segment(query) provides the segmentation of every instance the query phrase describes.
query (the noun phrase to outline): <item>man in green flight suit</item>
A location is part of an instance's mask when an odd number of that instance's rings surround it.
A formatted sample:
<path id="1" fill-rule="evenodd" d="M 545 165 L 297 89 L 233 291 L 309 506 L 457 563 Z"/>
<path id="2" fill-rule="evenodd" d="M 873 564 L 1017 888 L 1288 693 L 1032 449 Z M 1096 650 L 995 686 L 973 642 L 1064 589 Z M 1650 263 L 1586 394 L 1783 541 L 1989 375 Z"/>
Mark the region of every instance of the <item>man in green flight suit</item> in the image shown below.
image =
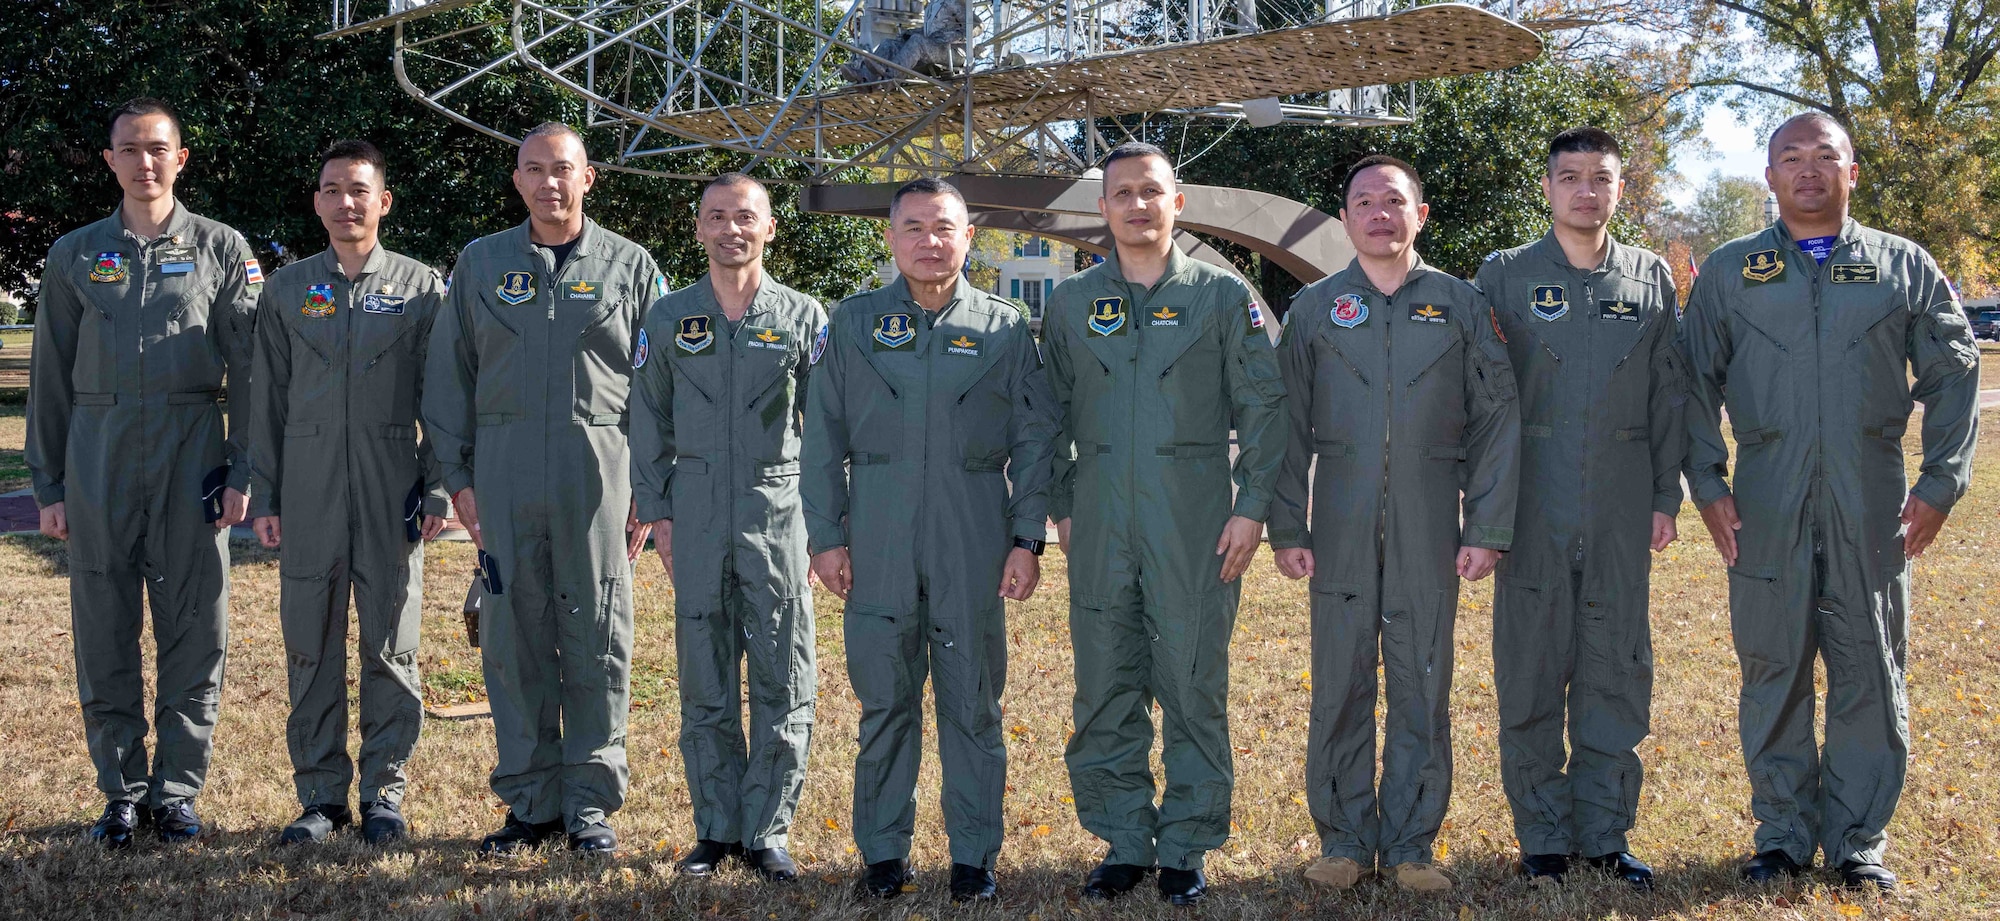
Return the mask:
<path id="1" fill-rule="evenodd" d="M 1312 703 L 1306 763 L 1307 799 L 1323 854 L 1305 873 L 1310 884 L 1347 889 L 1381 869 L 1401 888 L 1418 892 L 1448 891 L 1452 881 L 1432 863 L 1433 843 L 1448 809 L 1452 777 L 1449 704 L 1459 580 L 1485 578 L 1513 540 L 1520 430 L 1515 381 L 1493 312 L 1479 290 L 1424 263 L 1413 245 L 1429 213 L 1418 172 L 1402 160 L 1380 155 L 1362 158 L 1347 172 L 1340 218 L 1357 255 L 1351 266 L 1306 288 L 1293 301 L 1280 348 L 1289 398 L 1290 442 L 1270 520 L 1276 563 L 1286 577 L 1311 579 Z M 1386 724 L 1379 792 L 1374 771 L 1378 660 L 1386 681 Z"/>
<path id="2" fill-rule="evenodd" d="M 1234 775 L 1227 720 L 1228 650 L 1245 570 L 1259 543 L 1284 447 L 1283 388 L 1263 312 L 1241 280 L 1183 255 L 1173 244 L 1174 223 L 1184 204 L 1170 160 L 1157 147 L 1137 143 L 1118 146 L 1105 158 L 1099 208 L 1117 244 L 1112 257 L 1065 280 L 1052 294 L 1043 333 L 1062 421 L 1051 506 L 1070 565 L 1070 624 L 1075 655 L 1074 731 L 1064 754 L 1082 826 L 1109 844 L 1109 853 L 1085 880 L 1084 897 L 1107 900 L 1131 891 L 1157 863 L 1161 897 L 1184 906 L 1205 897 L 1204 854 L 1228 840 Z M 1161 708 L 1166 790 L 1156 807 L 1150 762 L 1153 703 Z M 1240 449 L 1231 497 L 1230 432 L 1233 424 Z"/>
<path id="3" fill-rule="evenodd" d="M 1046 496 L 1055 420 L 1044 371 L 1025 317 L 1012 304 L 976 289 L 961 274 L 975 231 L 960 193 L 937 179 L 904 184 L 893 196 L 886 235 L 900 278 L 881 288 L 848 298 L 835 309 L 822 344 L 815 344 L 806 413 L 802 492 L 813 572 L 844 601 L 844 637 L 851 683 L 862 707 L 854 785 L 853 832 L 866 868 L 858 888 L 864 894 L 893 899 L 915 883 L 908 861 L 922 742 L 922 689 L 928 672 L 935 697 L 943 780 L 942 803 L 952 862 L 950 892 L 954 901 L 990 901 L 998 897 L 994 866 L 1002 840 L 1006 758 L 999 702 L 1006 676 L 1005 599 L 1026 600 L 1035 588 L 1046 529 Z"/>
<path id="4" fill-rule="evenodd" d="M 260 266 L 239 232 L 190 212 L 174 197 L 174 185 L 189 158 L 178 117 L 164 101 L 139 97 L 113 111 L 104 158 L 124 192 L 116 213 L 59 238 L 47 257 L 33 339 L 25 452 L 44 535 L 68 542 L 74 650 L 87 745 L 106 807 L 89 836 L 114 848 L 129 845 L 137 828 L 150 823 L 164 842 L 193 840 L 202 829 L 192 804 L 207 779 L 227 646 L 228 527 L 244 519 L 251 472 L 241 411 L 247 404 Z M 148 770 L 140 640 L 144 624 L 143 591 L 152 609 L 157 660 L 154 758 Z M 225 374 L 235 389 L 226 441 L 220 400 Z"/>
<path id="5" fill-rule="evenodd" d="M 400 808 L 408 778 L 403 769 L 417 743 L 423 712 L 416 657 L 422 603 L 423 543 L 442 531 L 447 505 L 429 444 L 418 440 L 416 425 L 428 340 L 445 288 L 435 269 L 380 246 L 379 225 L 392 206 L 383 153 L 365 140 L 336 142 L 324 153 L 313 207 L 330 235 L 329 249 L 273 272 L 260 299 L 250 434 L 253 463 L 252 526 L 264 546 L 280 549 L 280 618 L 287 656 L 292 711 L 286 732 L 302 814 L 280 834 L 280 844 L 318 843 L 354 821 L 346 800 L 356 772 L 347 752 L 348 699 L 346 644 L 349 598 L 353 598 L 359 624 L 362 834 L 373 845 L 402 839 L 408 831 Z"/>
<path id="6" fill-rule="evenodd" d="M 632 564 L 648 533 L 633 515 L 626 419 L 634 348 L 644 313 L 667 286 L 646 250 L 584 217 L 582 201 L 596 178 L 579 135 L 564 125 L 548 122 L 524 137 L 512 178 L 531 216 L 519 227 L 476 240 L 460 255 L 429 352 L 422 406 L 424 423 L 458 516 L 479 546 L 485 592 L 480 627 L 485 684 L 492 704 L 498 756 L 491 788 L 511 808 L 504 827 L 482 841 L 481 853 L 516 853 L 566 831 L 571 850 L 609 854 L 617 845 L 607 818 L 623 804 L 628 780 L 625 740 L 632 633 Z"/>
<path id="7" fill-rule="evenodd" d="M 1627 834 L 1635 822 L 1643 769 L 1635 749 L 1648 733 L 1653 666 L 1648 616 L 1650 555 L 1674 541 L 1686 444 L 1686 375 L 1677 340 L 1678 302 L 1670 270 L 1659 256 L 1612 240 L 1608 228 L 1623 188 L 1622 153 L 1616 139 L 1601 129 L 1583 126 L 1554 136 L 1542 185 L 1554 226 L 1540 241 L 1489 256 L 1475 279 L 1497 314 L 1519 386 L 1522 423 L 1520 494 L 1513 545 L 1496 572 L 1493 635 L 1502 777 L 1521 851 L 1521 871 L 1533 879 L 1562 880 L 1573 852 L 1638 888 L 1651 887 L 1652 870 L 1629 853 Z"/>
<path id="8" fill-rule="evenodd" d="M 812 349 L 826 323 L 819 303 L 765 275 L 762 254 L 777 230 L 766 188 L 748 176 L 730 172 L 707 185 L 700 200 L 695 234 L 708 255 L 709 273 L 652 306 L 633 357 L 635 395 L 631 426 L 634 489 L 639 520 L 650 524 L 658 553 L 674 585 L 682 752 L 699 841 L 679 863 L 680 872 L 708 876 L 725 857 L 738 856 L 770 881 L 790 881 L 798 871 L 787 850 L 788 833 L 803 785 L 816 705 L 815 632 L 803 514 L 799 499 L 800 411 Z M 748 662 L 750 729 L 747 751 L 742 718 L 743 662 Z"/>
<path id="9" fill-rule="evenodd" d="M 1751 786 L 1756 853 L 1741 869 L 1752 882 L 1800 873 L 1820 850 L 1849 886 L 1894 889 L 1897 877 L 1881 865 L 1909 754 L 1905 684 L 1910 560 L 1926 550 L 1969 485 L 1977 422 L 1979 354 L 1956 294 L 1929 254 L 1909 240 L 1859 225 L 1847 215 L 1860 172 L 1848 131 L 1828 115 L 1808 113 L 1790 118 L 1770 137 L 1766 178 L 1778 201 L 1780 219 L 1767 230 L 1726 243 L 1707 258 L 1692 291 L 1682 331 L 1693 385 L 1687 475 L 1696 504 L 1728 570 L 1732 631 L 1741 670 L 1740 733 Z M 1914 403 L 1922 403 L 1922 462 L 1916 483 L 1907 485 L 1902 442 Z M 1823 753 L 1814 740 L 1814 656 L 1826 663 L 1826 721 Z M 1737 450 L 1733 479 L 1720 421 L 1726 407 Z"/>

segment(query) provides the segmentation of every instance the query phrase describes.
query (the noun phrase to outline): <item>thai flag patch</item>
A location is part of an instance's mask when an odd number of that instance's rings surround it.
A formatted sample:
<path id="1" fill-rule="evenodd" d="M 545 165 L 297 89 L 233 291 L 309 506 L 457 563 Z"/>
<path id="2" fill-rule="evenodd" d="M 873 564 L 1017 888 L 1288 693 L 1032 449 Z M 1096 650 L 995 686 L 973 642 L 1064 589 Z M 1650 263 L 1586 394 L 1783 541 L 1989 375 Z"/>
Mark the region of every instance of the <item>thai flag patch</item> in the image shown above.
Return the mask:
<path id="1" fill-rule="evenodd" d="M 1264 325 L 1264 320 L 1260 305 L 1254 301 L 1250 301 L 1248 305 L 1248 320 L 1250 329 L 1262 329 Z"/>
<path id="2" fill-rule="evenodd" d="M 246 285 L 260 285 L 265 281 L 259 263 L 255 258 L 243 260 Z"/>

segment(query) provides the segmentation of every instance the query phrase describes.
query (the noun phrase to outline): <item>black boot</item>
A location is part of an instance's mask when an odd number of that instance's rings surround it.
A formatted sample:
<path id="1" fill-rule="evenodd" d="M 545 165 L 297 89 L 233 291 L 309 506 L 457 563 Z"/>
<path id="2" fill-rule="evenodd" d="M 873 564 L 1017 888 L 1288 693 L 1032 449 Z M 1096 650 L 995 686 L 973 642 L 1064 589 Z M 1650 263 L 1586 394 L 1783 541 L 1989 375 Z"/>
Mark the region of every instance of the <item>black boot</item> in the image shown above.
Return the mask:
<path id="1" fill-rule="evenodd" d="M 1090 872 L 1082 890 L 1082 896 L 1087 899 L 1112 900 L 1129 892 L 1154 870 L 1149 866 L 1110 863 L 1108 858 Z"/>
<path id="2" fill-rule="evenodd" d="M 744 860 L 767 882 L 791 882 L 799 876 L 797 866 L 784 847 L 775 847 L 741 851 Z"/>
<path id="3" fill-rule="evenodd" d="M 562 823 L 558 821 L 535 823 L 525 822 L 510 810 L 502 829 L 485 837 L 478 850 L 481 855 L 501 856 L 514 854 L 541 845 L 562 830 Z"/>
<path id="4" fill-rule="evenodd" d="M 364 841 L 371 845 L 385 845 L 406 839 L 408 832 L 407 823 L 400 811 L 400 804 L 378 799 L 363 809 L 361 826 Z"/>
<path id="5" fill-rule="evenodd" d="M 160 840 L 166 843 L 186 842 L 196 839 L 202 830 L 202 824 L 192 807 L 192 800 L 182 799 L 152 810 L 152 820 Z"/>
<path id="6" fill-rule="evenodd" d="M 349 826 L 353 822 L 350 811 L 346 804 L 323 804 L 308 805 L 300 815 L 282 830 L 278 843 L 282 846 L 288 845 L 324 843 L 336 832 Z"/>
<path id="7" fill-rule="evenodd" d="M 616 852 L 617 846 L 616 834 L 606 822 L 595 822 L 586 826 L 580 831 L 569 834 L 567 844 L 569 850 L 585 856 L 608 856 Z"/>
<path id="8" fill-rule="evenodd" d="M 991 869 L 955 863 L 951 867 L 950 892 L 952 901 L 961 903 L 968 902 L 989 902 L 997 900 L 997 879 Z"/>
<path id="9" fill-rule="evenodd" d="M 1808 868 L 1795 861 L 1783 850 L 1772 850 L 1757 854 L 1743 865 L 1739 872 L 1744 880 L 1754 883 L 1764 883 L 1776 880 L 1782 876 L 1795 877 Z"/>
<path id="10" fill-rule="evenodd" d="M 122 800 L 109 801 L 101 816 L 88 831 L 89 838 L 113 849 L 127 848 L 132 844 L 135 831 L 141 823 L 142 812 L 134 802 Z"/>
<path id="11" fill-rule="evenodd" d="M 1628 852 L 1620 851 L 1587 859 L 1591 866 L 1626 882 L 1638 890 L 1647 891 L 1652 889 L 1654 873 L 1650 867 L 1633 856 Z"/>
<path id="12" fill-rule="evenodd" d="M 742 850 L 739 844 L 709 840 L 698 840 L 696 846 L 676 864 L 677 872 L 692 876 L 709 876 L 717 872 L 722 861 L 729 857 L 738 855 Z"/>
<path id="13" fill-rule="evenodd" d="M 1193 905 L 1207 896 L 1207 887 L 1205 875 L 1201 869 L 1187 870 L 1161 867 L 1159 871 L 1158 886 L 1163 899 L 1177 906 Z"/>
<path id="14" fill-rule="evenodd" d="M 884 899 L 896 898 L 909 889 L 913 889 L 914 875 L 911 871 L 907 859 L 899 859 L 877 862 L 866 866 L 860 882 L 859 889 L 861 894 Z"/>
<path id="15" fill-rule="evenodd" d="M 1838 867 L 1844 886 L 1850 889 L 1862 889 L 1871 885 L 1882 892 L 1896 891 L 1898 880 L 1894 874 L 1878 864 L 1870 864 L 1847 860 Z"/>
<path id="16" fill-rule="evenodd" d="M 1569 869 L 1569 860 L 1566 854 L 1534 854 L 1520 857 L 1520 872 L 1534 883 L 1548 882 L 1560 884 Z"/>

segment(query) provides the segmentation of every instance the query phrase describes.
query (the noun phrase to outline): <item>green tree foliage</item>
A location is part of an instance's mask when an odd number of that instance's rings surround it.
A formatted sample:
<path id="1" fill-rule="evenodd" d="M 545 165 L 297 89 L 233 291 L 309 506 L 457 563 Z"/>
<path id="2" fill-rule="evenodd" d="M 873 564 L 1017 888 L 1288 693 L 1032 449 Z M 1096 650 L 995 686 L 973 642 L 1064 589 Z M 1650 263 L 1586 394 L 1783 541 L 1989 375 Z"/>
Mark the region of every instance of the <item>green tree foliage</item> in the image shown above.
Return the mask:
<path id="1" fill-rule="evenodd" d="M 1745 177 L 1720 175 L 1717 171 L 1699 188 L 1689 208 L 1677 216 L 1681 231 L 1696 259 L 1701 259 L 1725 242 L 1763 229 L 1767 223 L 1764 211 L 1768 190 L 1763 182 Z"/>
<path id="2" fill-rule="evenodd" d="M 1417 246 L 1427 261 L 1444 271 L 1469 278 L 1489 253 L 1535 240 L 1549 228 L 1548 211 L 1538 183 L 1545 170 L 1547 141 L 1555 132 L 1577 125 L 1597 125 L 1619 133 L 1625 121 L 1621 105 L 1628 88 L 1614 67 L 1574 66 L 1541 60 L 1504 72 L 1427 81 L 1417 85 L 1418 117 L 1410 126 L 1360 129 L 1286 125 L 1263 129 L 1222 122 L 1198 121 L 1186 131 L 1144 130 L 1136 132 L 1178 156 L 1198 154 L 1180 172 L 1186 182 L 1238 186 L 1289 197 L 1335 215 L 1341 210 L 1341 183 L 1350 164 L 1367 154 L 1385 153 L 1411 161 L 1421 172 L 1431 214 Z M 1274 303 L 1284 304 L 1298 283 L 1272 267 L 1257 267 L 1259 284 Z M 1638 227 L 1620 216 L 1613 229 L 1621 239 L 1644 242 Z M 1248 270 L 1254 267 L 1246 250 L 1226 243 L 1220 246 Z"/>
<path id="3" fill-rule="evenodd" d="M 120 191 L 101 161 L 108 113 L 126 98 L 147 94 L 169 99 L 183 112 L 192 157 L 176 191 L 189 208 L 239 228 L 273 265 L 323 249 L 326 236 L 310 206 L 319 150 L 340 137 L 366 137 L 386 150 L 396 203 L 383 228 L 387 246 L 444 267 L 469 240 L 525 221 L 525 211 L 510 182 L 515 148 L 450 121 L 405 94 L 394 81 L 387 30 L 321 42 L 313 37 L 329 24 L 325 0 L 180 0 L 171 4 L 138 0 L 12 0 L 0 6 L 0 219 L 0 289 L 27 288 L 55 238 L 115 208 Z M 768 258 L 773 274 L 800 289 L 831 299 L 865 287 L 882 252 L 879 225 L 865 220 L 805 215 L 793 186 L 773 188 L 781 230 Z M 706 263 L 691 234 L 698 184 L 601 170 L 586 211 L 602 224 L 649 247 L 676 285 L 695 279 Z M 502 73 L 472 86 L 480 113 L 517 132 L 546 119 L 582 123 L 583 103 L 526 74 Z M 742 165 L 722 155 L 696 155 L 654 168 L 708 175 Z M 512 6 L 504 0 L 450 15 L 493 18 Z M 591 149 L 600 157 L 614 149 L 615 138 L 593 131 Z"/>

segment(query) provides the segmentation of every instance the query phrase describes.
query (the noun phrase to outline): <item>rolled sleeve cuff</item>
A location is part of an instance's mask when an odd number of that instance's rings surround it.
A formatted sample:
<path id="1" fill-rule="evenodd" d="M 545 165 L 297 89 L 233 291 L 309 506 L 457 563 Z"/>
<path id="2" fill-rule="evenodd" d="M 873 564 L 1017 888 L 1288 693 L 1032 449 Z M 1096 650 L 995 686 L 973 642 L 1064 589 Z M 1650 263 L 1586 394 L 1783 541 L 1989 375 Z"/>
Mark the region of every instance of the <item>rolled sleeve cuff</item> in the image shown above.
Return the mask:
<path id="1" fill-rule="evenodd" d="M 250 486 L 252 477 L 251 465 L 247 463 L 239 463 L 231 462 L 225 481 L 226 488 L 231 488 L 248 496 L 252 491 Z"/>
<path id="2" fill-rule="evenodd" d="M 1653 511 L 1673 517 L 1677 517 L 1684 498 L 1677 489 L 1674 493 L 1662 493 L 1656 494 L 1653 506 Z"/>
<path id="3" fill-rule="evenodd" d="M 835 539 L 822 543 L 809 541 L 809 556 L 815 556 L 836 549 L 844 548 L 848 545 L 845 539 Z"/>
<path id="4" fill-rule="evenodd" d="M 1047 541 L 1047 522 L 1027 518 L 1014 518 L 1012 522 L 1012 537 L 1042 542 Z"/>
<path id="5" fill-rule="evenodd" d="M 1499 527 L 1483 525 L 1469 525 L 1464 528 L 1461 540 L 1461 546 L 1489 549 L 1503 552 L 1510 549 L 1515 530 L 1510 527 Z"/>
<path id="6" fill-rule="evenodd" d="M 1722 478 L 1714 476 L 1691 478 L 1690 483 L 1697 508 L 1704 509 L 1721 499 L 1731 495 L 1730 487 Z"/>
<path id="7" fill-rule="evenodd" d="M 1910 490 L 1910 495 L 1923 501 L 1939 511 L 1949 513 L 1959 498 L 1959 492 L 1947 478 L 1931 474 L 1927 474 L 1920 477 Z"/>
<path id="8" fill-rule="evenodd" d="M 1071 518 L 1073 513 L 1073 504 L 1070 496 L 1066 494 L 1060 495 L 1051 493 L 1048 503 L 1051 520 L 1059 522 Z"/>
<path id="9" fill-rule="evenodd" d="M 247 516 L 246 520 L 253 521 L 259 518 L 274 517 L 279 515 L 276 505 L 266 497 L 261 492 L 257 495 L 253 495 L 248 506 Z"/>
<path id="10" fill-rule="evenodd" d="M 639 521 L 649 523 L 673 518 L 672 502 L 664 496 L 647 496 L 635 494 L 636 513 Z"/>
<path id="11" fill-rule="evenodd" d="M 1246 490 L 1238 493 L 1232 515 L 1263 523 L 1268 518 L 1271 500 L 1267 495 L 1257 495 Z"/>
<path id="12" fill-rule="evenodd" d="M 1305 529 L 1281 529 L 1273 527 L 1268 529 L 1268 536 L 1271 547 L 1275 550 L 1298 549 L 1308 546 L 1310 539 L 1309 532 Z"/>
<path id="13" fill-rule="evenodd" d="M 34 488 L 34 497 L 38 508 L 43 508 L 66 501 L 66 485 L 58 483 Z"/>
<path id="14" fill-rule="evenodd" d="M 459 492 L 474 485 L 474 478 L 472 469 L 468 466 L 449 467 L 443 472 L 442 481 L 447 497 L 453 497 Z"/>

